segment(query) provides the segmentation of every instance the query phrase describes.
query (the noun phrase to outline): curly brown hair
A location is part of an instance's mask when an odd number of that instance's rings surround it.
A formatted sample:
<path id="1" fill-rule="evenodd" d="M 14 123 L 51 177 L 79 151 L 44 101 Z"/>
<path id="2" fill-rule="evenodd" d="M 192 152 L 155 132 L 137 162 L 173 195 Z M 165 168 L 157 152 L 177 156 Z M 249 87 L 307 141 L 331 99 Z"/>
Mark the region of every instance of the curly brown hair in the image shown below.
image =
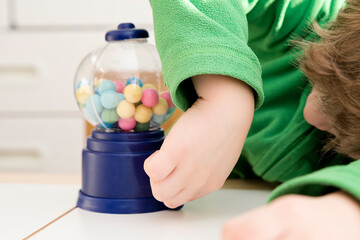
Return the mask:
<path id="1" fill-rule="evenodd" d="M 337 152 L 357 159 L 360 158 L 360 0 L 348 0 L 345 7 L 340 11 L 335 21 L 332 22 L 323 29 L 317 25 L 314 26 L 316 34 L 320 37 L 319 41 L 308 43 L 305 44 L 304 56 L 300 61 L 300 67 L 314 87 L 321 93 L 321 110 L 328 116 L 334 137 L 324 146 L 325 150 L 333 149 Z"/>

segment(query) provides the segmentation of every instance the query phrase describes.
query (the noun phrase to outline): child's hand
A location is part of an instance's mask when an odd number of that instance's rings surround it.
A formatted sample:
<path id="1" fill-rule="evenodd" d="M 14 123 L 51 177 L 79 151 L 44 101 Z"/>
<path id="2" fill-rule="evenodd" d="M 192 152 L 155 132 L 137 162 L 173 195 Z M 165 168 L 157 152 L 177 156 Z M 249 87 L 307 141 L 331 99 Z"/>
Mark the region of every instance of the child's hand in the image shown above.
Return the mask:
<path id="1" fill-rule="evenodd" d="M 200 75 L 192 78 L 194 85 L 199 97 L 192 107 L 188 109 L 176 123 L 171 130 L 160 150 L 155 153 L 145 161 L 144 168 L 150 179 L 153 194 L 156 199 L 163 202 L 170 208 L 175 208 L 187 202 L 201 197 L 220 188 L 230 173 L 239 158 L 246 136 L 250 127 L 254 111 L 254 98 L 252 89 L 241 81 L 227 76 L 217 75 Z"/>
<path id="2" fill-rule="evenodd" d="M 298 195 L 291 195 L 282 197 L 276 200 L 267 206 L 261 207 L 231 220 L 225 225 L 222 240 L 268 240 L 266 239 L 279 240 L 306 239 L 308 240 L 315 239 L 337 240 L 341 239 L 352 240 L 360 239 L 360 203 L 351 197 L 341 192 L 337 192 L 320 197 L 309 197 Z"/>

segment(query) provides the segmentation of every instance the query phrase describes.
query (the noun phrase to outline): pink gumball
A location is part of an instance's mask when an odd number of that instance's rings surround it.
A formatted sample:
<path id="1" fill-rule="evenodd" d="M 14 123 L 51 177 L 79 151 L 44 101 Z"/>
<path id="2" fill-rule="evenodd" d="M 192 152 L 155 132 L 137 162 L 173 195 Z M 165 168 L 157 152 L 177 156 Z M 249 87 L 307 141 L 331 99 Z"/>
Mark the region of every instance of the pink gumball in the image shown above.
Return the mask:
<path id="1" fill-rule="evenodd" d="M 122 119 L 121 117 L 118 121 L 118 124 L 121 129 L 126 131 L 131 130 L 136 126 L 136 121 L 134 117 L 130 117 L 132 118 Z"/>
<path id="2" fill-rule="evenodd" d="M 161 97 L 165 99 L 166 100 L 168 104 L 168 108 L 170 109 L 176 106 L 174 104 L 172 101 L 169 91 L 165 91 L 161 93 Z"/>
<path id="3" fill-rule="evenodd" d="M 119 81 L 114 81 L 114 82 L 116 86 L 116 92 L 121 93 L 123 93 L 124 87 L 125 89 L 125 84 L 123 82 Z"/>
<path id="4" fill-rule="evenodd" d="M 157 91 L 151 88 L 148 88 L 143 90 L 143 94 L 141 100 L 144 106 L 148 107 L 150 108 L 154 106 L 158 103 L 159 99 L 159 95 L 158 95 Z"/>

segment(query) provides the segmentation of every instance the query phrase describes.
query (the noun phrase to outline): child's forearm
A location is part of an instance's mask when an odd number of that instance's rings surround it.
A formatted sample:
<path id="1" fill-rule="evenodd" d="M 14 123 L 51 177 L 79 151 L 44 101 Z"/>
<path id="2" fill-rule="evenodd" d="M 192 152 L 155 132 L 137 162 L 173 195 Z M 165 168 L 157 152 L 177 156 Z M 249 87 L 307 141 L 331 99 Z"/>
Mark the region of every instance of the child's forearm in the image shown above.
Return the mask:
<path id="1" fill-rule="evenodd" d="M 228 126 L 236 127 L 244 131 L 250 127 L 254 112 L 254 93 L 252 88 L 242 81 L 228 76 L 211 74 L 207 75 L 204 74 L 192 77 L 193 84 L 200 99 L 195 104 L 204 104 L 206 109 L 211 110 L 212 117 L 220 119 L 224 123 L 228 124 Z M 244 134 L 247 135 L 247 130 Z"/>
<path id="2" fill-rule="evenodd" d="M 360 203 L 355 199 L 341 191 L 339 191 L 320 197 L 311 197 L 299 195 L 287 195 L 276 199 L 268 205 L 263 206 L 230 220 L 225 226 L 223 232 L 222 240 L 241 239 L 300 239 L 339 239 L 360 239 Z"/>
<path id="3" fill-rule="evenodd" d="M 242 81 L 229 76 L 210 74 L 205 74 L 203 75 L 199 75 L 192 77 L 193 84 L 197 92 L 198 96 L 206 100 L 215 100 L 215 102 L 219 102 L 219 100 L 246 101 L 250 107 L 254 108 L 254 96 L 252 88 Z"/>

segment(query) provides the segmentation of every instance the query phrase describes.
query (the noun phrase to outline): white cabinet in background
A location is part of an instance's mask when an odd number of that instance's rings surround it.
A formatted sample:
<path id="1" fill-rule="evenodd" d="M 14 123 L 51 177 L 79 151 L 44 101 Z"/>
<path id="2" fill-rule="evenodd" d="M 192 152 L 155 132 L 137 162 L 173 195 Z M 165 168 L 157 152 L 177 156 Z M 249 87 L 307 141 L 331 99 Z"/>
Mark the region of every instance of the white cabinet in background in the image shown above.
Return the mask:
<path id="1" fill-rule="evenodd" d="M 75 73 L 78 66 L 83 57 L 89 52 L 94 49 L 105 44 L 103 31 L 97 32 L 87 32 L 83 33 L 69 32 L 12 32 L 4 35 L 0 35 L 0 117 L 2 111 L 78 111 L 77 105 L 73 95 L 73 82 Z"/>
<path id="2" fill-rule="evenodd" d="M 81 154 L 84 143 L 84 125 L 82 119 L 74 117 L 62 118 L 55 114 L 47 118 L 33 118 L 11 119 L 13 118 L 0 119 L 0 127 L 1 131 L 0 140 L 0 172 L 22 172 L 45 173 L 63 173 L 80 174 Z"/>
<path id="3" fill-rule="evenodd" d="M 7 28 L 9 23 L 8 22 L 9 19 L 7 18 L 9 17 L 8 12 L 8 0 L 0 0 L 0 31 L 5 29 Z"/>
<path id="4" fill-rule="evenodd" d="M 14 24 L 19 27 L 30 26 L 109 26 L 122 22 L 136 22 L 140 24 L 152 24 L 152 11 L 150 5 L 149 0 L 65 0 L 10 0 L 14 2 Z"/>

